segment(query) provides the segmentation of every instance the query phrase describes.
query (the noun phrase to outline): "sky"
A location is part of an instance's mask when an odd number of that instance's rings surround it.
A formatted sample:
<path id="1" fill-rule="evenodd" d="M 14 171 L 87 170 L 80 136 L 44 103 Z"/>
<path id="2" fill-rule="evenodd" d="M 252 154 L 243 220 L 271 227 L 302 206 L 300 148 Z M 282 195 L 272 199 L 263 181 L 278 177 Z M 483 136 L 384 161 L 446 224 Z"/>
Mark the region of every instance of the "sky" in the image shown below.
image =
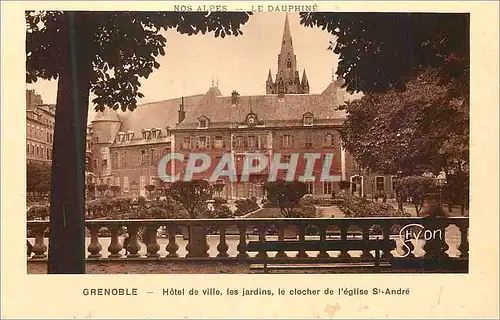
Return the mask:
<path id="1" fill-rule="evenodd" d="M 285 13 L 259 13 L 251 16 L 248 22 L 242 28 L 243 35 L 236 37 L 215 38 L 213 34 L 190 36 L 178 34 L 174 29 L 163 33 L 167 41 L 165 56 L 156 57 L 161 67 L 154 70 L 148 79 L 141 79 L 141 92 L 146 96 L 138 100 L 139 104 L 204 93 L 209 89 L 214 79 L 223 95 L 230 95 L 234 89 L 242 95 L 250 95 L 265 94 L 265 82 L 270 68 L 274 79 L 277 67 L 277 56 L 280 50 L 285 18 Z M 289 20 L 300 77 L 305 67 L 309 82 L 311 93 L 321 93 L 331 81 L 333 71 L 337 68 L 338 57 L 327 49 L 334 36 L 319 28 L 308 28 L 301 25 L 298 13 L 288 13 Z M 47 81 L 39 80 L 34 84 L 26 85 L 30 89 L 34 89 L 42 96 L 44 103 L 55 104 L 57 91 L 57 81 Z M 93 104 L 90 102 L 89 121 L 93 118 Z"/>

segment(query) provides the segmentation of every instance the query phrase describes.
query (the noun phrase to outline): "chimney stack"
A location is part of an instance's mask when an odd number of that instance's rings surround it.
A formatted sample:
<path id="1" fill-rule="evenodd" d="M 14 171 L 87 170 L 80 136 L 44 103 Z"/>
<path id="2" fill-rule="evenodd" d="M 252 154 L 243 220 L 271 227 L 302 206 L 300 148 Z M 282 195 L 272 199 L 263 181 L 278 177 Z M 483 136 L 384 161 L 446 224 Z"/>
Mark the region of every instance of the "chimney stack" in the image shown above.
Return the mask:
<path id="1" fill-rule="evenodd" d="M 180 107 L 178 113 L 178 123 L 180 124 L 185 118 L 184 101 L 184 97 L 182 97 Z"/>

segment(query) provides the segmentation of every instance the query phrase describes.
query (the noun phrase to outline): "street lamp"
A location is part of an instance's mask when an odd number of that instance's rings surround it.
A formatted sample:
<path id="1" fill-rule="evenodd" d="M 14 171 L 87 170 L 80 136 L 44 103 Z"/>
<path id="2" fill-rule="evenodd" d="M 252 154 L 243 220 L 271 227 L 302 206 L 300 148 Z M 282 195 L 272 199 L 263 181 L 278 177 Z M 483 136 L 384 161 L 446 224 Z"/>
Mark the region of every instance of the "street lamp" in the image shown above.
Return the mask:
<path id="1" fill-rule="evenodd" d="M 441 209 L 442 205 L 442 189 L 446 184 L 446 176 L 444 172 L 445 171 L 441 171 L 439 175 L 435 178 L 437 187 L 438 187 L 439 193 L 439 206 Z"/>

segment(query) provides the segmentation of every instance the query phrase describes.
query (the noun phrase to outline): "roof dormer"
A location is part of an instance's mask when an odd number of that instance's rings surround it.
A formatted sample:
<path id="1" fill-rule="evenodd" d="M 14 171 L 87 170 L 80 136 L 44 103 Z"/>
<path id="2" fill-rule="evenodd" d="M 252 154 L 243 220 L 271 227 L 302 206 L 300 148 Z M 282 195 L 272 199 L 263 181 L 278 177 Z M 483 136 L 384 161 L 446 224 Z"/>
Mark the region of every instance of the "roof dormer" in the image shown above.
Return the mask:
<path id="1" fill-rule="evenodd" d="M 209 125 L 210 120 L 209 118 L 205 116 L 202 116 L 198 118 L 198 129 L 207 129 Z"/>
<path id="2" fill-rule="evenodd" d="M 314 115 L 310 112 L 305 112 L 307 113 L 303 114 L 303 125 L 306 126 L 312 126 L 314 123 Z"/>

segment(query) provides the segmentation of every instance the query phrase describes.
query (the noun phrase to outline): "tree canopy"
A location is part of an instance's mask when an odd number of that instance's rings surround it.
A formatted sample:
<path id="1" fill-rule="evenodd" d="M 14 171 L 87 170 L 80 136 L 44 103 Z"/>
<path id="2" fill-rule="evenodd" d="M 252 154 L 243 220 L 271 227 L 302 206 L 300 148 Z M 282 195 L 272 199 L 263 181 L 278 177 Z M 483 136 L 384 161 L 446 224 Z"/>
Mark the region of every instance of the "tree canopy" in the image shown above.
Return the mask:
<path id="1" fill-rule="evenodd" d="M 345 86 L 349 92 L 385 92 L 394 88 L 400 91 L 404 89 L 406 82 L 427 68 L 434 68 L 439 69 L 442 80 L 446 82 L 451 78 L 463 80 L 464 83 L 468 83 L 469 57 L 469 15 L 460 13 L 347 13 L 332 12 L 328 13 L 311 13 L 301 13 L 301 24 L 310 27 L 319 27 L 335 36 L 336 40 L 330 44 L 330 48 L 334 53 L 339 55 L 339 64 L 336 74 L 346 79 Z"/>
<path id="2" fill-rule="evenodd" d="M 469 108 L 469 15 L 452 13 L 333 13 L 301 13 L 301 24 L 311 27 L 319 27 L 335 36 L 335 42 L 330 44 L 330 49 L 340 57 L 337 75 L 345 79 L 344 86 L 348 92 L 363 92 L 363 98 L 348 103 L 343 107 L 348 114 L 341 133 L 344 145 L 362 167 L 393 174 L 400 170 L 409 172 L 420 166 L 433 167 L 436 171 L 442 168 L 463 170 L 468 168 Z"/>
<path id="3" fill-rule="evenodd" d="M 97 12 L 93 11 L 26 11 L 26 82 L 31 83 L 40 78 L 49 80 L 58 79 L 53 153 L 48 273 L 85 273 L 85 140 L 90 92 L 95 95 L 93 102 L 97 111 L 107 107 L 124 110 L 134 110 L 143 94 L 139 91 L 140 79 L 146 78 L 160 66 L 155 57 L 165 54 L 166 40 L 160 31 L 173 29 L 182 34 L 190 35 L 211 33 L 218 37 L 242 35 L 241 26 L 249 20 L 249 13 L 243 12 L 142 12 L 120 11 Z"/>
<path id="4" fill-rule="evenodd" d="M 345 109 L 347 113 L 347 118 L 341 130 L 341 134 L 346 148 L 355 155 L 359 164 L 363 167 L 382 172 L 395 174 L 398 170 L 408 174 L 417 168 L 422 167 L 433 168 L 435 172 L 443 168 L 464 170 L 468 162 L 469 146 L 469 114 L 468 105 L 464 99 L 455 97 L 452 92 L 455 88 L 454 82 L 450 82 L 446 85 L 439 85 L 435 69 L 422 73 L 419 77 L 408 82 L 405 92 L 398 92 L 394 90 L 384 93 L 373 93 L 367 94 L 360 99 L 347 103 Z"/>
<path id="5" fill-rule="evenodd" d="M 90 60 L 92 68 L 91 85 L 90 90 L 97 97 L 93 100 L 96 110 L 103 111 L 106 105 L 115 109 L 132 110 L 136 109 L 137 99 L 145 96 L 139 91 L 140 78 L 148 78 L 154 69 L 158 69 L 160 65 L 156 60 L 157 55 L 165 55 L 167 40 L 161 33 L 162 30 L 174 29 L 182 34 L 190 35 L 213 33 L 215 37 L 238 36 L 242 34 L 241 26 L 247 22 L 251 13 L 223 12 L 212 13 L 200 12 L 181 13 L 177 12 L 116 12 L 110 11 L 79 13 L 88 19 L 84 25 L 85 39 L 80 37 L 75 41 L 86 41 L 85 51 L 92 56 Z M 26 83 L 36 82 L 38 78 L 47 79 L 57 79 L 61 71 L 63 58 L 68 53 L 62 48 L 66 40 L 64 31 L 68 26 L 68 12 L 60 11 L 26 11 L 27 28 L 26 51 Z"/>

